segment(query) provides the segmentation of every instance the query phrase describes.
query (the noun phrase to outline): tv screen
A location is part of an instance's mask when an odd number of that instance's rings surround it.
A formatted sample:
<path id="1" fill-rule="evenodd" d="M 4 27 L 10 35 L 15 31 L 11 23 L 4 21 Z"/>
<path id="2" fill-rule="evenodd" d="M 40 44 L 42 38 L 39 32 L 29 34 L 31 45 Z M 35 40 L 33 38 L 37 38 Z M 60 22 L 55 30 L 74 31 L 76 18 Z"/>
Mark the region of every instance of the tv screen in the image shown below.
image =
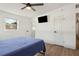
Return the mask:
<path id="1" fill-rule="evenodd" d="M 38 17 L 38 23 L 41 23 L 48 22 L 47 17 L 48 16 L 41 16 L 43 17 Z"/>

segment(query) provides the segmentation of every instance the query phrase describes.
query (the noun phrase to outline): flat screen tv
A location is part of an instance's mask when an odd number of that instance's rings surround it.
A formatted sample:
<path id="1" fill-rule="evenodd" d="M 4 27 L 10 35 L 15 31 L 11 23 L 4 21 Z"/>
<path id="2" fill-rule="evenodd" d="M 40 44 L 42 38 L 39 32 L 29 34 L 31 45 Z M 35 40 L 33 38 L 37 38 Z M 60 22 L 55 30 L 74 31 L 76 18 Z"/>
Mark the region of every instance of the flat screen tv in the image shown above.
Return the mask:
<path id="1" fill-rule="evenodd" d="M 43 23 L 48 22 L 47 16 L 40 16 L 42 17 L 38 17 L 38 23 Z"/>

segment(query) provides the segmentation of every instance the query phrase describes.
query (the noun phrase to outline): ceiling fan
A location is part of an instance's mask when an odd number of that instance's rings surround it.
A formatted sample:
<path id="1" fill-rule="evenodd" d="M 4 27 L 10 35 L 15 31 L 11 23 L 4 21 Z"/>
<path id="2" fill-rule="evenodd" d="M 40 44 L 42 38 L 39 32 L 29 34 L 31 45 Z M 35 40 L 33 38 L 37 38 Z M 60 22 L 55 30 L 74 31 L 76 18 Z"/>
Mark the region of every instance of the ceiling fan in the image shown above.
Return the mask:
<path id="1" fill-rule="evenodd" d="M 25 6 L 21 8 L 22 10 L 26 8 L 30 10 L 30 9 L 34 11 L 37 11 L 31 6 L 43 6 L 45 4 L 41 3 L 34 3 L 36 4 L 32 3 L 34 4 L 28 3 L 21 3 L 25 5 Z"/>

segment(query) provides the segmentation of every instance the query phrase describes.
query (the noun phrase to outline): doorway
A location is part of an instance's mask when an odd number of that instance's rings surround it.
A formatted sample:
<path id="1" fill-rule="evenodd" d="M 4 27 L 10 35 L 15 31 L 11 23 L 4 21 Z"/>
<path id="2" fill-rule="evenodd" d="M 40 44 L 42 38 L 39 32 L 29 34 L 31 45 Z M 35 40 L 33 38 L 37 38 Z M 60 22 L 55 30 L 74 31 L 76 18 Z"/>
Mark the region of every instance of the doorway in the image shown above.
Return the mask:
<path id="1" fill-rule="evenodd" d="M 76 13 L 76 48 L 79 49 L 79 13 Z"/>

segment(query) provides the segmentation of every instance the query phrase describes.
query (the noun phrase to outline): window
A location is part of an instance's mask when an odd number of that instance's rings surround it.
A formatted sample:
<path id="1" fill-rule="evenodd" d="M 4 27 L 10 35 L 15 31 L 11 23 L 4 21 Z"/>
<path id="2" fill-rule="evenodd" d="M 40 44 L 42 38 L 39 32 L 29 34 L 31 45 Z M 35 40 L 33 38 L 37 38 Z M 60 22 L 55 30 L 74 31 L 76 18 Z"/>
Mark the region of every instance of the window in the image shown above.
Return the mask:
<path id="1" fill-rule="evenodd" d="M 17 21 L 15 19 L 11 18 L 5 18 L 5 29 L 17 29 Z"/>

